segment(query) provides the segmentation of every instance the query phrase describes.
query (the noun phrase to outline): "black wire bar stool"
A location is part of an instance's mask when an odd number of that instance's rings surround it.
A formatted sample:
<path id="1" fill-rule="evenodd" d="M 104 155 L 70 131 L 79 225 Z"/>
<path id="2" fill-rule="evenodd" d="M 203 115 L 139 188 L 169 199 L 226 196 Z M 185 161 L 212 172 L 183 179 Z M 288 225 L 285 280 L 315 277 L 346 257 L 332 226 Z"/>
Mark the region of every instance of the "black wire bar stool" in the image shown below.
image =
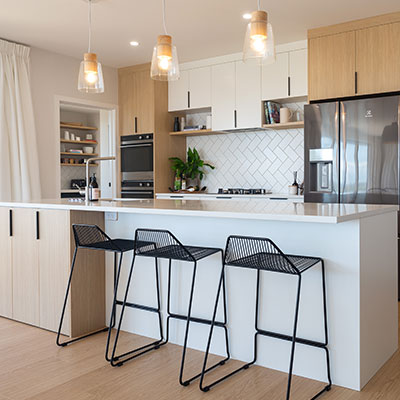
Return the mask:
<path id="1" fill-rule="evenodd" d="M 75 248 L 63 306 L 56 341 L 57 345 L 63 347 L 74 342 L 78 341 L 98 333 L 108 331 L 105 357 L 107 361 L 110 361 L 108 354 L 110 339 L 110 334 L 115 325 L 116 306 L 121 303 L 114 300 L 117 292 L 123 255 L 126 252 L 134 250 L 135 244 L 134 240 L 120 239 L 112 239 L 96 225 L 80 224 L 75 224 L 72 226 L 75 242 Z M 63 342 L 60 341 L 60 337 L 67 303 L 78 251 L 79 248 L 114 252 L 114 299 L 112 312 L 110 320 L 109 328 L 103 328 L 94 332 Z M 119 263 L 118 261 L 119 254 Z"/>
<path id="2" fill-rule="evenodd" d="M 239 236 L 230 236 L 227 241 L 223 265 L 217 291 L 217 295 L 205 354 L 200 382 L 200 388 L 204 393 L 219 383 L 254 364 L 257 359 L 257 339 L 258 335 L 266 336 L 291 342 L 291 348 L 288 379 L 287 386 L 286 399 L 289 400 L 291 387 L 295 348 L 296 343 L 314 347 L 324 350 L 326 358 L 326 368 L 328 384 L 311 399 L 315 399 L 325 392 L 330 390 L 332 384 L 330 370 L 330 362 L 328 346 L 328 337 L 326 291 L 324 261 L 320 258 L 294 255 L 285 255 L 270 239 Z M 232 266 L 253 269 L 257 269 L 255 320 L 254 351 L 254 356 L 252 361 L 209 384 L 204 385 L 204 380 L 213 332 L 221 288 L 224 278 L 226 266 Z M 263 330 L 258 325 L 259 315 L 260 271 L 268 271 L 298 276 L 298 281 L 295 311 L 292 335 Z M 297 337 L 297 330 L 300 299 L 302 274 L 318 263 L 321 263 L 322 281 L 323 322 L 324 328 L 324 342 L 319 342 Z"/>
<path id="3" fill-rule="evenodd" d="M 194 376 L 184 381 L 183 377 L 190 322 L 211 325 L 211 320 L 200 318 L 192 317 L 192 307 L 198 261 L 217 253 L 221 252 L 221 260 L 223 256 L 223 249 L 216 248 L 187 246 L 183 245 L 172 233 L 166 230 L 142 229 L 137 229 L 135 235 L 135 243 L 149 243 L 148 246 L 135 247 L 134 256 L 127 283 L 124 300 L 122 304 L 121 316 L 118 326 L 111 358 L 111 364 L 119 366 L 128 361 L 138 356 L 137 353 L 123 360 L 119 360 L 123 355 L 115 356 L 122 321 L 129 291 L 135 260 L 137 256 L 166 259 L 169 259 L 168 278 L 167 301 L 167 320 L 166 339 L 153 348 L 156 349 L 169 342 L 169 323 L 171 318 L 186 321 L 186 325 L 180 370 L 179 381 L 181 385 L 186 386 L 196 379 L 220 365 L 222 365 L 230 358 L 228 336 L 228 331 L 226 326 L 227 316 L 226 311 L 225 280 L 222 276 L 219 289 L 220 290 L 222 285 L 224 316 L 221 322 L 215 320 L 216 315 L 214 315 L 213 325 L 224 328 L 226 349 L 227 357 L 223 360 Z M 172 260 L 192 262 L 194 264 L 191 283 L 188 310 L 187 315 L 182 315 L 171 311 L 171 282 Z"/>

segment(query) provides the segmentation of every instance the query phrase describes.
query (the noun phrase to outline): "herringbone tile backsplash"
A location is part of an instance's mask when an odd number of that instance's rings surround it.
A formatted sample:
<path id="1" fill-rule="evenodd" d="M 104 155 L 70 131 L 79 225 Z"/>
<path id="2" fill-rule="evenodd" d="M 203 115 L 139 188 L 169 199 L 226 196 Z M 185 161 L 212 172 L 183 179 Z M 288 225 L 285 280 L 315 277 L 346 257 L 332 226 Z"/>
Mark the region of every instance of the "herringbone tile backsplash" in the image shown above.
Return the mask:
<path id="1" fill-rule="evenodd" d="M 298 171 L 298 179 L 299 183 L 303 180 L 304 172 L 304 129 L 292 129 L 290 130 L 271 130 L 259 132 L 233 133 L 216 135 L 187 137 L 187 146 L 196 148 L 204 160 L 215 166 L 215 170 L 209 170 L 202 182 L 202 186 L 207 186 L 209 192 L 215 192 L 221 187 L 227 188 L 232 187 L 257 188 L 264 188 L 276 193 L 288 193 L 288 187 L 293 181 L 293 171 Z M 291 108 L 295 108 L 291 103 Z"/>

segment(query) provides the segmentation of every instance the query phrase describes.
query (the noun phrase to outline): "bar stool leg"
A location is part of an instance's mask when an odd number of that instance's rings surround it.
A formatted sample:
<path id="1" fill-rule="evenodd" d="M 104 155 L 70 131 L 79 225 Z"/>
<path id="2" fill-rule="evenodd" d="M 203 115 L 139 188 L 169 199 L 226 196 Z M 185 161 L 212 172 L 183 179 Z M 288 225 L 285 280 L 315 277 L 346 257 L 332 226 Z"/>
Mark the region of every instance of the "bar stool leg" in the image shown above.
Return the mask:
<path id="1" fill-rule="evenodd" d="M 111 332 L 115 325 L 116 317 L 117 294 L 118 290 L 118 286 L 119 282 L 122 263 L 123 254 L 121 251 L 118 267 L 117 269 L 117 253 L 114 253 L 114 290 L 113 303 L 112 312 L 110 317 L 110 321 L 106 345 L 105 358 L 108 362 L 111 360 L 109 356 L 109 348 L 111 336 Z"/>
<path id="2" fill-rule="evenodd" d="M 293 331 L 292 340 L 291 353 L 290 358 L 289 371 L 288 382 L 287 387 L 286 400 L 290 400 L 290 395 L 292 376 L 294 360 L 294 355 L 296 342 L 296 338 L 298 321 L 298 316 L 300 299 L 301 285 L 301 275 L 298 275 L 298 285 L 296 301 L 295 312 Z"/>
<path id="3" fill-rule="evenodd" d="M 70 289 L 73 273 L 75 266 L 78 248 L 75 246 L 71 268 L 67 285 L 66 294 L 64 300 L 59 326 L 57 334 L 56 343 L 59 346 L 63 347 L 69 344 L 85 338 L 96 334 L 101 332 L 105 332 L 109 328 L 103 328 L 99 330 L 64 342 L 60 342 L 60 338 L 64 317 Z"/>
<path id="4" fill-rule="evenodd" d="M 190 322 L 192 306 L 194 292 L 195 282 L 197 267 L 197 261 L 195 261 L 194 264 L 192 279 L 191 289 L 189 301 L 188 311 L 187 316 L 187 320 L 185 332 L 184 343 L 182 357 L 180 370 L 179 381 L 181 385 L 186 386 L 191 382 L 189 381 L 183 381 L 183 376 L 184 366 L 186 354 L 188 337 Z"/>
<path id="5" fill-rule="evenodd" d="M 195 280 L 196 267 L 197 265 L 195 262 L 195 267 L 193 272 L 192 287 L 189 303 L 189 306 L 184 343 L 179 381 L 182 386 L 187 386 L 194 380 L 202 376 L 203 372 L 201 372 L 183 382 L 184 365 L 186 353 L 189 330 L 189 326 L 191 319 L 191 311 L 192 305 Z M 224 273 L 221 277 L 222 281 L 218 284 L 217 295 L 217 306 L 220 291 L 222 285 L 223 291 L 224 320 L 223 323 L 218 325 L 220 327 L 224 327 L 226 345 L 226 349 L 227 357 L 208 368 L 204 370 L 204 374 L 212 370 L 221 365 L 224 365 L 230 358 L 228 335 L 228 331 L 226 326 L 227 318 L 226 299 L 225 282 L 225 278 Z M 221 249 L 221 260 L 223 265 L 223 253 Z M 212 321 L 206 322 L 212 325 Z M 216 310 L 215 312 L 215 318 L 216 316 Z M 215 326 L 215 319 L 214 324 Z"/>
<path id="6" fill-rule="evenodd" d="M 255 333 L 254 338 L 254 355 L 253 360 L 240 367 L 224 376 L 209 384 L 204 387 L 204 375 L 215 366 L 206 369 L 212 337 L 215 324 L 215 322 L 221 289 L 225 284 L 225 263 L 223 266 L 218 287 L 215 305 L 207 344 L 200 380 L 199 387 L 203 392 L 207 392 L 214 386 L 234 375 L 240 371 L 248 369 L 251 365 L 255 363 L 257 358 L 257 338 L 258 332 Z M 255 326 L 257 330 L 258 319 L 259 299 L 260 270 L 257 270 L 257 281 L 255 316 Z M 228 354 L 228 359 L 230 357 Z"/>
<path id="7" fill-rule="evenodd" d="M 170 258 L 169 260 L 168 274 L 167 303 L 167 312 L 166 331 L 166 337 L 165 342 L 167 343 L 169 340 L 169 326 L 171 315 L 171 305 L 170 307 L 171 299 L 171 275 L 172 265 L 172 261 Z"/>
<path id="8" fill-rule="evenodd" d="M 157 349 L 164 343 L 162 335 L 160 339 L 140 347 L 134 349 L 119 355 L 116 355 L 117 344 L 119 339 L 120 332 L 123 318 L 127 304 L 127 299 L 129 291 L 133 273 L 136 256 L 134 253 L 128 279 L 123 302 L 122 303 L 122 308 L 117 330 L 114 342 L 110 363 L 113 367 L 118 366 L 122 366 L 126 362 L 152 350 Z M 136 308 L 155 312 L 156 310 L 150 307 L 144 306 L 134 305 L 130 305 Z M 131 355 L 123 360 L 120 358 Z M 158 267 L 156 277 L 158 279 Z M 158 266 L 156 258 L 156 267 Z M 160 314 L 160 307 L 158 311 Z M 158 294 L 159 296 L 159 289 Z"/>

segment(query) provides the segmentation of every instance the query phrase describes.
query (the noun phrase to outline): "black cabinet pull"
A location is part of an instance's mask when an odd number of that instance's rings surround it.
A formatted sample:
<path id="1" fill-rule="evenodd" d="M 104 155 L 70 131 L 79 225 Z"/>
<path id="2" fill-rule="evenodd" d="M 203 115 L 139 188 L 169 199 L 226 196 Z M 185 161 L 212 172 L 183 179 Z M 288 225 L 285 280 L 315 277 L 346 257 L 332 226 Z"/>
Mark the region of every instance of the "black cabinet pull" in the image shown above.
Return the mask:
<path id="1" fill-rule="evenodd" d="M 237 110 L 234 110 L 234 127 L 237 128 Z"/>
<path id="2" fill-rule="evenodd" d="M 137 124 L 138 120 L 137 122 L 137 117 L 134 118 L 135 129 L 135 133 L 139 132 L 138 131 L 138 122 Z"/>
<path id="3" fill-rule="evenodd" d="M 40 235 L 39 218 L 39 211 L 36 211 L 36 239 L 38 240 L 40 239 Z"/>
<path id="4" fill-rule="evenodd" d="M 188 100 L 188 108 L 190 108 L 190 91 L 187 92 Z"/>
<path id="5" fill-rule="evenodd" d="M 13 235 L 13 216 L 11 208 L 9 211 L 9 236 L 12 237 Z"/>
<path id="6" fill-rule="evenodd" d="M 289 75 L 288 80 L 288 96 L 292 95 L 291 94 L 291 79 Z"/>
<path id="7" fill-rule="evenodd" d="M 358 74 L 356 70 L 355 75 L 355 92 L 357 95 L 358 91 Z"/>

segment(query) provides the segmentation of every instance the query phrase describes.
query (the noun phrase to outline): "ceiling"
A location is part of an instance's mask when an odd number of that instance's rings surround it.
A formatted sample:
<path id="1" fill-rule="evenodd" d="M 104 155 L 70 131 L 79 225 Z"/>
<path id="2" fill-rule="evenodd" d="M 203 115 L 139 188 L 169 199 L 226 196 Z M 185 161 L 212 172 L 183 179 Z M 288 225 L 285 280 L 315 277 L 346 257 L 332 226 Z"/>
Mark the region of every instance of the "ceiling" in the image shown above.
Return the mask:
<path id="1" fill-rule="evenodd" d="M 241 51 L 246 23 L 241 14 L 254 10 L 257 6 L 257 0 L 166 0 L 167 18 L 167 28 L 177 46 L 180 62 L 189 61 L 237 52 Z M 87 49 L 87 5 L 85 0 L 0 0 L 0 37 L 74 57 L 80 58 Z M 158 35 L 163 33 L 162 25 L 161 0 L 95 0 L 92 11 L 93 31 L 92 50 L 98 53 L 99 60 L 105 65 L 119 67 L 147 62 L 151 60 L 152 49 Z M 274 29 L 275 39 L 277 44 L 306 39 L 307 29 L 338 23 L 400 10 L 399 0 L 263 0 L 260 7 L 267 11 Z M 128 44 L 132 40 L 140 41 L 140 46 L 132 47 Z"/>

